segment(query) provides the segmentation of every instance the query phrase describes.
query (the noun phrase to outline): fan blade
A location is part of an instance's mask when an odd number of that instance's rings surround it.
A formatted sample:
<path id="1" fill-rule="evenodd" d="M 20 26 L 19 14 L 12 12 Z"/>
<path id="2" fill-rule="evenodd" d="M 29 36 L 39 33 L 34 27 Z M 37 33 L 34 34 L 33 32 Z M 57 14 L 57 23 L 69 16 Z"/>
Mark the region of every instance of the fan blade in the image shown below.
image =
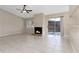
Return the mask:
<path id="1" fill-rule="evenodd" d="M 28 11 L 25 12 L 30 13 Z"/>
<path id="2" fill-rule="evenodd" d="M 23 13 L 24 9 L 25 11 L 26 5 L 23 5 L 23 10 L 22 8 L 21 13 Z"/>
<path id="3" fill-rule="evenodd" d="M 25 4 L 23 7 L 23 12 L 25 10 L 26 6 Z"/>
<path id="4" fill-rule="evenodd" d="M 26 10 L 31 12 L 33 10 Z"/>

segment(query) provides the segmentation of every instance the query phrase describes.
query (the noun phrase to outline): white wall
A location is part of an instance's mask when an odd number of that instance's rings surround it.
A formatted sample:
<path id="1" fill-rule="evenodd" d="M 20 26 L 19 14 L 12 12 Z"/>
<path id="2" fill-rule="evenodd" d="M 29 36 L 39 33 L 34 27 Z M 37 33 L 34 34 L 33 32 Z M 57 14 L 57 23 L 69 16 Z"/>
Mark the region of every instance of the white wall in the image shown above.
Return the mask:
<path id="1" fill-rule="evenodd" d="M 33 18 L 28 18 L 24 19 L 25 26 L 24 24 L 25 28 L 25 32 L 29 34 L 33 34 L 33 27 L 31 26 L 33 26 L 32 22 Z"/>
<path id="2" fill-rule="evenodd" d="M 33 26 L 36 27 L 43 27 L 43 14 L 41 13 L 39 14 L 35 14 L 33 18 Z"/>
<path id="3" fill-rule="evenodd" d="M 70 6 L 70 22 L 69 20 L 70 24 L 69 32 L 70 34 L 70 41 L 72 45 L 74 52 L 79 52 L 79 6 L 75 5 L 76 6 Z"/>
<path id="4" fill-rule="evenodd" d="M 0 36 L 12 35 L 13 34 L 22 33 L 23 29 L 23 24 L 24 26 L 23 22 L 23 19 L 22 19 L 19 17 L 5 11 L 1 10 L 0 11 Z"/>

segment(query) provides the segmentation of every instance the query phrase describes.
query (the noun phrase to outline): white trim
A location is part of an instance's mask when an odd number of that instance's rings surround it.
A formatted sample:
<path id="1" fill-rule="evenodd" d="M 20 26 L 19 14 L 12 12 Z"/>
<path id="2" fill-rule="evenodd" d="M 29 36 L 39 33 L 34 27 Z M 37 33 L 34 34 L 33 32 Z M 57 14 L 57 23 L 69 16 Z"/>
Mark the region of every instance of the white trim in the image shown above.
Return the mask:
<path id="1" fill-rule="evenodd" d="M 76 6 L 72 12 L 70 13 L 70 17 L 72 17 L 75 12 L 75 10 L 76 12 L 79 6 Z"/>
<path id="2" fill-rule="evenodd" d="M 15 33 L 11 32 L 13 33 L 8 33 L 1 35 L 0 34 L 0 38 L 3 37 L 12 36 L 13 35 L 22 34 L 24 32 L 21 31 L 19 31 Z"/>
<path id="3" fill-rule="evenodd" d="M 71 39 L 73 38 L 69 38 L 69 41 L 73 51 L 73 53 L 76 53 L 77 52 L 73 44 Z"/>

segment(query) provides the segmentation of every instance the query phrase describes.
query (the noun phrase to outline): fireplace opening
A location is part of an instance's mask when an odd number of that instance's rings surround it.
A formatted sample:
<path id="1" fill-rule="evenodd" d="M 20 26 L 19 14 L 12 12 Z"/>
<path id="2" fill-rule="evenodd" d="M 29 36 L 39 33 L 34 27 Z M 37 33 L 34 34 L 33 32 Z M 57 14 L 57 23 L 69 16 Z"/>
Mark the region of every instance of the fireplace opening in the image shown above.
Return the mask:
<path id="1" fill-rule="evenodd" d="M 34 27 L 34 30 L 35 34 L 42 34 L 42 27 Z"/>

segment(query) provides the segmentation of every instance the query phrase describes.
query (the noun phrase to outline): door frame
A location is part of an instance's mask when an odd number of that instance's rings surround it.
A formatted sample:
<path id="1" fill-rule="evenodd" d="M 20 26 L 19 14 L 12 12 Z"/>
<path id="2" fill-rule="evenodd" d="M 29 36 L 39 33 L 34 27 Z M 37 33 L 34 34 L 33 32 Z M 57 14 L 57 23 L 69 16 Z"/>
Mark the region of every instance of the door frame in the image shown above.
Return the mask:
<path id="1" fill-rule="evenodd" d="M 55 17 L 51 16 L 53 17 L 48 17 L 47 22 L 47 36 L 48 34 L 48 23 L 49 19 L 54 18 L 59 18 L 60 17 L 61 19 L 60 26 L 61 38 L 62 40 L 64 36 L 64 23 L 63 19 L 64 21 L 64 16 L 54 16 Z"/>

